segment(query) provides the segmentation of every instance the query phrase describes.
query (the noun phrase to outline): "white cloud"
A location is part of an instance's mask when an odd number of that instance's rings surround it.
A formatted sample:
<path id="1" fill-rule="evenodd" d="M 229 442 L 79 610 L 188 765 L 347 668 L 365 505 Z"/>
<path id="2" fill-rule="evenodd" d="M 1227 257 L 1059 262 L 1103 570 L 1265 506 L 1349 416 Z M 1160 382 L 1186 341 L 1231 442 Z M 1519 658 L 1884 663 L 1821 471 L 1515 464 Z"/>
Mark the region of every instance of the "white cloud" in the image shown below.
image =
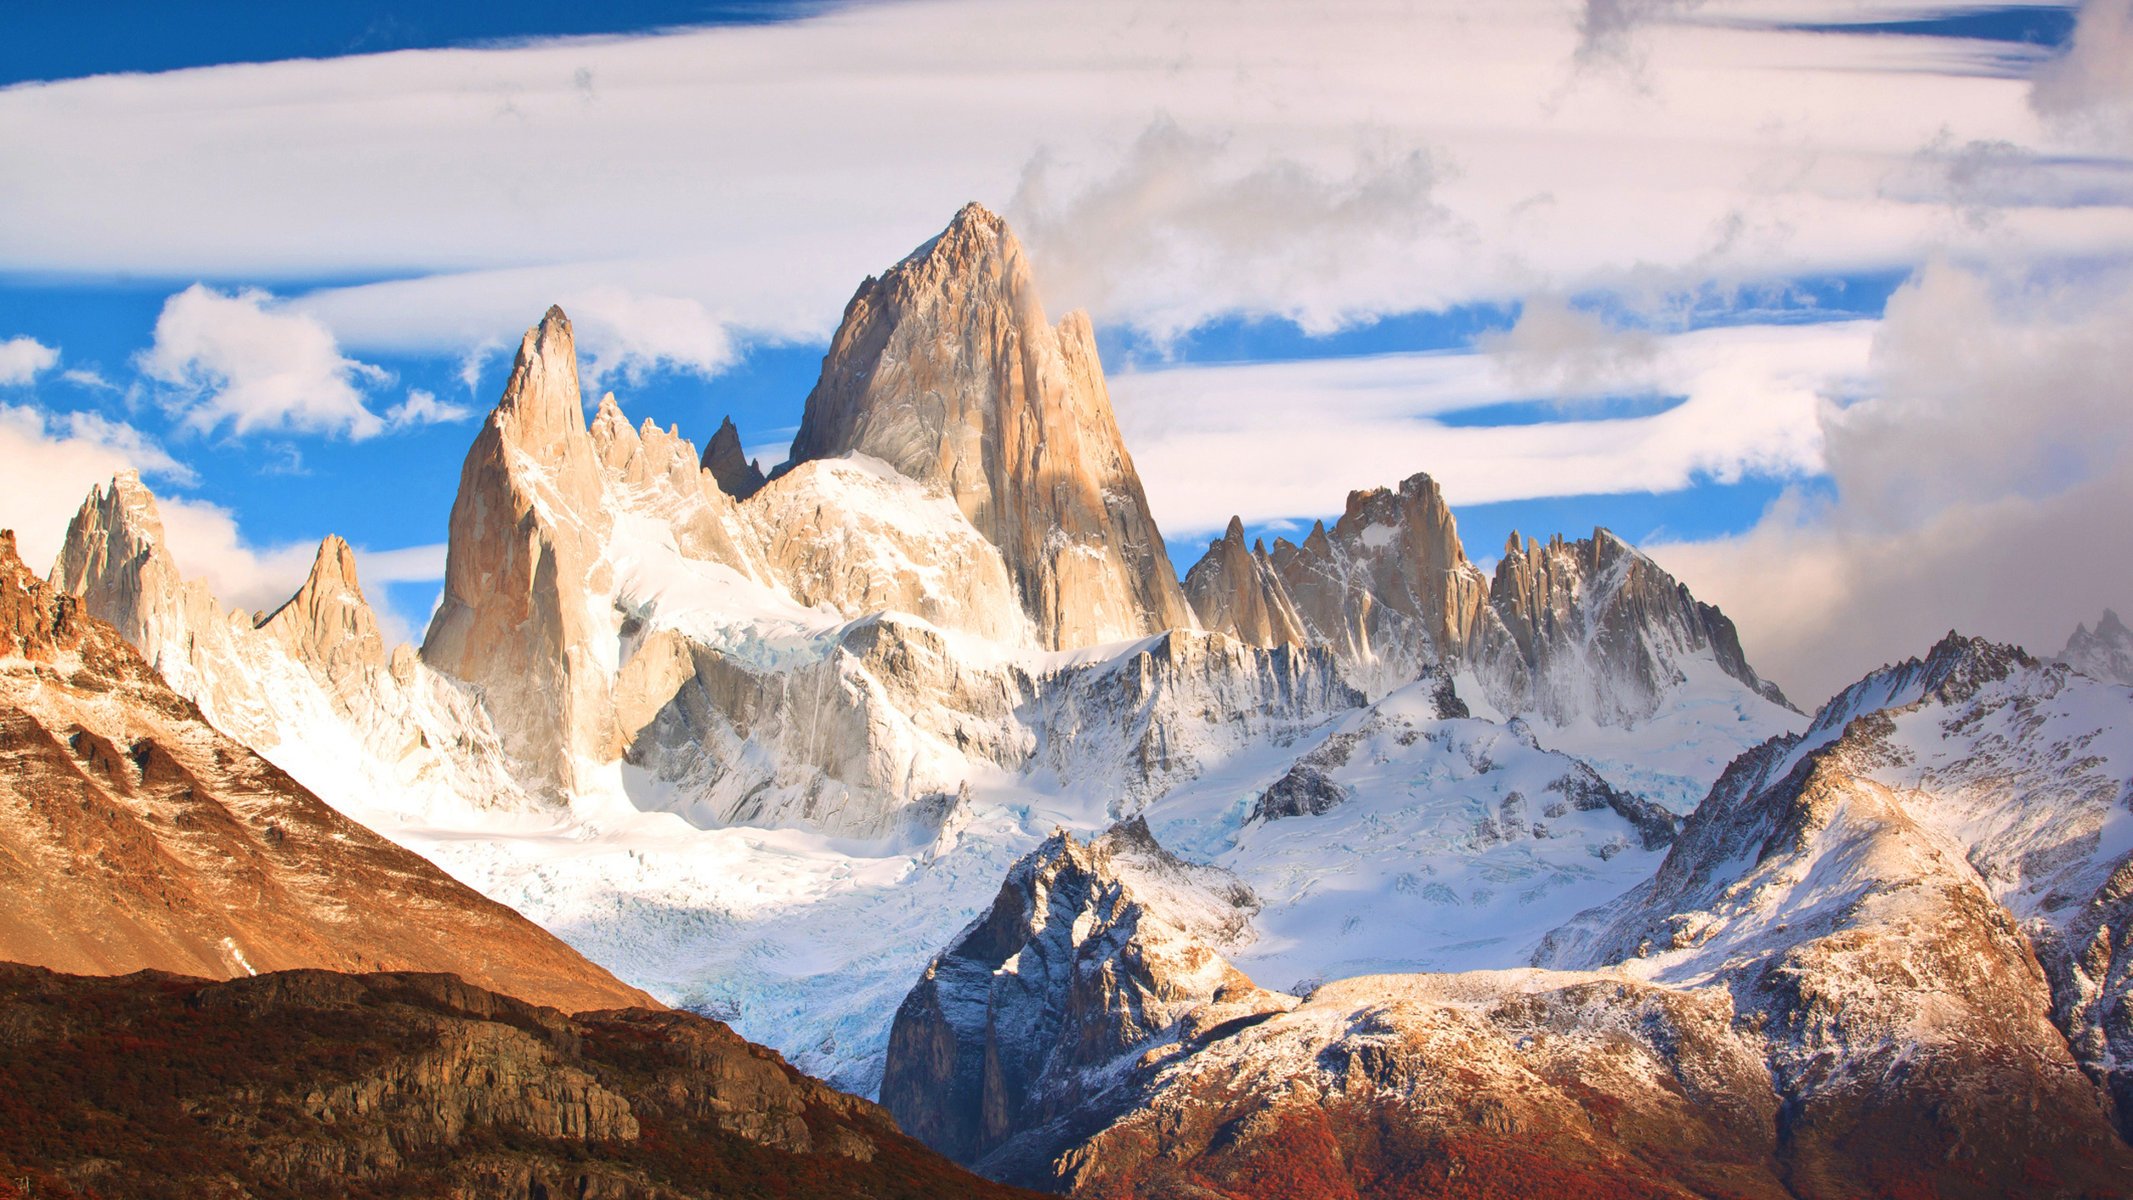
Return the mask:
<path id="1" fill-rule="evenodd" d="M 441 581 L 444 577 L 448 547 L 446 542 L 381 551 L 363 550 L 358 552 L 359 573 L 364 583 L 393 583 Z"/>
<path id="2" fill-rule="evenodd" d="M 1494 357 L 1513 380 L 1526 388 L 1573 397 L 1637 384 L 1647 378 L 1658 350 L 1658 340 L 1648 332 L 1615 326 L 1597 314 L 1573 308 L 1560 297 L 1544 295 L 1527 299 L 1511 329 L 1485 333 L 1476 341 L 1479 348 Z"/>
<path id="3" fill-rule="evenodd" d="M 1106 175 L 1062 184 L 1060 163 L 1044 152 L 1027 165 L 1007 212 L 1035 259 L 1050 265 L 1044 283 L 1055 303 L 1111 313 L 1162 336 L 1178 334 L 1206 319 L 1206 295 L 1222 295 L 1235 307 L 1292 318 L 1309 330 L 1331 330 L 1372 306 L 1357 297 L 1369 284 L 1348 277 L 1372 274 L 1386 255 L 1395 255 L 1449 223 L 1449 215 L 1431 199 L 1444 171 L 1426 147 L 1364 138 L 1349 160 L 1328 168 L 1249 144 L 1237 136 L 1190 132 L 1163 116 L 1142 131 Z"/>
<path id="4" fill-rule="evenodd" d="M 155 325 L 153 345 L 138 360 L 144 374 L 176 389 L 186 426 L 205 433 L 228 423 L 237 434 L 274 429 L 337 433 L 360 439 L 382 432 L 385 423 L 368 409 L 358 381 L 383 382 L 384 371 L 342 356 L 332 333 L 313 317 L 281 308 L 270 295 L 254 289 L 225 294 L 197 283 L 167 300 Z"/>
<path id="5" fill-rule="evenodd" d="M 22 385 L 30 383 L 40 374 L 56 365 L 59 359 L 59 351 L 27 336 L 17 336 L 0 342 L 0 386 Z"/>
<path id="6" fill-rule="evenodd" d="M 607 379 L 616 375 L 633 382 L 660 368 L 678 369 L 707 377 L 730 365 L 737 357 L 730 334 L 697 300 L 683 297 L 636 294 L 618 287 L 593 287 L 570 297 L 565 307 L 570 312 L 579 348 L 584 352 L 588 388 L 597 389 Z"/>
<path id="7" fill-rule="evenodd" d="M 93 368 L 72 368 L 61 373 L 60 377 L 62 381 L 85 390 L 108 393 L 116 393 L 122 389 L 103 376 L 101 372 Z"/>
<path id="8" fill-rule="evenodd" d="M 2125 553 L 2124 513 L 2133 508 L 2133 432 L 2126 414 L 2126 380 L 2133 377 L 2133 272 L 2071 278 L 1999 277 L 1937 263 L 1919 274 L 1893 299 L 1874 346 L 1872 386 L 1850 404 L 1827 404 L 1819 415 L 1834 499 L 1789 496 L 1747 534 L 1717 541 L 1651 548 L 1701 596 L 1734 616 L 1751 656 L 1802 701 L 1813 703 L 1878 664 L 1921 652 L 1948 629 L 2020 642 L 2041 653 L 2055 652 L 2076 623 L 2133 598 L 2133 556 Z"/>
<path id="9" fill-rule="evenodd" d="M 1825 394 L 1846 392 L 1866 370 L 1871 323 L 1715 328 L 1658 339 L 1649 377 L 1657 394 L 1687 399 L 1651 416 L 1490 426 L 1451 425 L 1435 419 L 1480 404 L 1553 399 L 1518 382 L 1488 353 L 1406 355 L 1164 370 L 1113 377 L 1111 395 L 1158 521 L 1171 538 L 1213 532 L 1236 513 L 1250 524 L 1339 513 L 1350 489 L 1394 483 L 1419 470 L 1435 476 L 1453 504 L 1598 493 L 1676 490 L 1702 480 L 1733 481 L 1748 475 L 1782 478 L 1818 474 L 1825 467 L 1818 414 Z"/>
<path id="10" fill-rule="evenodd" d="M 150 477 L 174 483 L 191 482 L 194 474 L 134 427 L 91 413 L 60 414 L 32 405 L 0 405 L 0 461 L 9 465 L 9 485 L 0 491 L 0 525 L 15 529 L 24 560 L 40 571 L 58 554 L 67 526 L 88 490 L 122 470 L 138 470 Z"/>
<path id="11" fill-rule="evenodd" d="M 1638 25 L 1639 87 L 1599 72 L 1564 95 L 1581 44 L 1654 6 L 1627 0 L 1583 10 L 1551 0 L 1427 0 L 1408 6 L 1183 0 L 1150 22 L 1139 3 L 921 2 L 850 7 L 776 26 L 98 78 L 0 92 L 0 150 L 12 167 L 0 205 L 0 269 L 289 279 L 400 276 L 303 300 L 350 348 L 462 351 L 605 288 L 673 304 L 649 344 L 606 347 L 607 368 L 716 370 L 725 331 L 809 339 L 825 334 L 860 275 L 893 262 L 969 198 L 1003 205 L 1022 187 L 1054 307 L 1091 303 L 1099 321 L 1143 321 L 1160 333 L 1229 312 L 1288 313 L 1313 324 L 1547 291 L 1574 295 L 1656 278 L 1671 286 L 1913 266 L 1952 241 L 2011 256 L 2133 246 L 2133 211 L 2076 187 L 2098 169 L 2058 154 L 2016 158 L 2019 200 L 1987 231 L 1950 220 L 1943 201 L 1884 191 L 1884 181 L 1937 136 L 2033 151 L 2051 140 L 2003 46 L 1927 38 L 1801 34 L 1745 22 L 1927 10 L 1924 4 L 1729 3 Z M 142 175 L 157 178 L 160 220 L 140 222 L 131 203 Z M 365 146 L 363 155 L 316 155 L 320 143 Z"/>
<path id="12" fill-rule="evenodd" d="M 465 406 L 438 401 L 434 394 L 422 389 L 411 389 L 406 399 L 386 411 L 384 419 L 387 426 L 395 429 L 461 421 L 473 415 L 473 410 Z"/>
<path id="13" fill-rule="evenodd" d="M 2040 114 L 2077 133 L 2095 135 L 2133 147 L 2133 0 L 2085 0 L 2067 51 L 2037 72 L 2030 100 Z"/>

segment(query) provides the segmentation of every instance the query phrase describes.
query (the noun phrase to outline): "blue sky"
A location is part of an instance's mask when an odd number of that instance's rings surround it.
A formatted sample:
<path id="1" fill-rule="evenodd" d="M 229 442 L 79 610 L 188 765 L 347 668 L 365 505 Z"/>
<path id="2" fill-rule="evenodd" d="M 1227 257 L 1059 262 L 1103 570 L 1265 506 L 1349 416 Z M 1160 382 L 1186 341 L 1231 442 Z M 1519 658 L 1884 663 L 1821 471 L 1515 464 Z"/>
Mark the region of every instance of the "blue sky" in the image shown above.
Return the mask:
<path id="1" fill-rule="evenodd" d="M 270 604 L 327 531 L 349 537 L 404 629 L 426 616 L 460 457 L 501 386 L 517 336 L 554 300 L 571 310 L 598 390 L 700 442 L 729 414 L 769 460 L 789 436 L 844 298 L 975 198 L 1005 213 L 1028 244 L 1051 309 L 1092 311 L 1118 411 L 1181 570 L 1235 512 L 1255 535 L 1297 537 L 1349 491 L 1427 470 L 1445 482 L 1474 556 L 1491 560 L 1507 534 L 1615 528 L 1735 614 L 1757 659 L 1810 695 L 1952 624 L 2053 649 L 2075 621 L 2133 601 L 2133 576 L 2080 552 L 2081 520 L 2111 503 L 2125 421 L 2117 316 L 2133 294 L 2133 8 L 2124 0 L 2073 6 L 1751 0 L 1693 5 L 1514 0 L 1479 16 L 1447 0 L 1395 16 L 1337 5 L 1305 23 L 1285 4 L 1095 4 L 1069 18 L 1043 5 L 959 1 L 924 5 L 637 4 L 36 6 L 12 17 L 0 78 L 0 342 L 0 447 L 20 479 L 0 514 L 47 554 L 87 480 L 131 462 L 164 497 L 181 557 L 234 603 Z M 2056 578 L 2049 598 L 2004 581 Z"/>

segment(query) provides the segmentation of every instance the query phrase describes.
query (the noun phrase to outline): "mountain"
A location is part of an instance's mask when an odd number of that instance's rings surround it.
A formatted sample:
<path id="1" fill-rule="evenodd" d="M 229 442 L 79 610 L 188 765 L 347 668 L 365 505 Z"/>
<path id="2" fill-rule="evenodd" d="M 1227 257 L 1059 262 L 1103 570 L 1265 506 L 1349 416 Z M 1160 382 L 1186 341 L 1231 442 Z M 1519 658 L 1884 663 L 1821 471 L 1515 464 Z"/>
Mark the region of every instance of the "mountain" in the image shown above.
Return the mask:
<path id="1" fill-rule="evenodd" d="M 998 549 L 1042 645 L 1057 649 L 1133 638 L 1194 624 L 1109 403 L 1090 323 L 1078 312 L 1052 326 L 1038 297 L 1026 257 L 1004 221 L 974 203 L 961 210 L 943 232 L 877 279 L 867 279 L 851 299 L 805 408 L 789 457 L 792 464 L 859 454 L 879 459 L 903 476 L 945 491 L 972 525 Z"/>
<path id="2" fill-rule="evenodd" d="M 2077 626 L 2057 660 L 2093 678 L 2133 686 L 2133 630 L 2128 629 L 2113 610 L 2106 609 L 2093 632 L 2085 625 Z"/>
<path id="3" fill-rule="evenodd" d="M 8 761 L 0 788 L 0 959 L 111 975 L 149 969 L 222 977 L 297 967 L 447 971 L 539 1002 L 575 1009 L 651 1002 L 531 923 L 344 817 L 278 769 L 211 727 L 110 625 L 89 614 L 80 600 L 37 579 L 17 558 L 12 533 L 0 533 L 0 753 Z"/>
<path id="4" fill-rule="evenodd" d="M 1653 880 L 1558 932 L 1543 957 L 1572 965 L 1636 957 L 1639 971 L 1673 979 L 1708 973 L 1719 963 L 1745 978 L 1760 959 L 1779 951 L 1798 961 L 1765 972 L 1774 1005 L 1797 1006 L 1792 979 L 1822 972 L 1823 1009 L 1855 1009 L 1904 1032 L 1914 1064 L 1932 1046 L 2005 1043 L 2012 1027 L 2050 1064 L 2061 1046 L 2116 1099 L 2122 1127 L 2133 1092 L 2133 1047 L 2121 1025 L 2133 984 L 2124 910 L 2133 879 L 2133 725 L 2133 696 L 2055 664 L 2040 664 L 2018 649 L 1951 634 L 1924 657 L 1876 671 L 1829 702 L 1805 734 L 1769 742 L 1731 767 Z M 1931 1029 L 1915 1030 L 1882 1006 L 1891 973 L 1937 985 Z M 1870 954 L 1860 949 L 1854 926 L 1879 935 Z M 1996 1037 L 1963 1028 L 1968 1019 L 1995 1028 Z M 1784 937 L 1773 942 L 1769 925 L 1781 911 Z"/>
<path id="5" fill-rule="evenodd" d="M 1719 624 L 1625 547 L 1571 543 L 1527 585 L 1536 653 L 1566 711 L 1537 707 L 1524 653 L 1427 480 L 1371 496 L 1318 541 L 1339 550 L 1315 581 L 1234 534 L 1186 587 L 1233 603 L 1195 630 L 1118 436 L 1084 322 L 1047 323 L 1022 254 L 999 219 L 974 208 L 856 297 L 814 392 L 793 462 L 741 499 L 737 431 L 723 428 L 701 455 L 679 428 L 632 422 L 614 395 L 586 403 L 569 318 L 553 309 L 523 336 L 506 388 L 467 452 L 451 514 L 444 596 L 423 646 L 382 653 L 348 548 L 328 537 L 306 584 L 272 615 L 229 614 L 180 576 L 138 480 L 119 479 L 86 503 L 57 576 L 117 624 L 138 626 L 145 650 L 211 721 L 330 802 L 669 1001 L 716 1012 L 837 1084 L 871 1094 L 882 1079 L 893 1011 L 918 973 L 983 909 L 1005 871 L 1059 827 L 1087 837 L 1137 815 L 1178 854 L 1231 872 L 1265 899 L 1235 962 L 1284 986 L 1352 973 L 1513 967 L 1551 928 L 1648 877 L 1683 814 L 1742 749 L 1804 723 L 1721 661 Z M 1453 633 L 1488 651 L 1444 661 Z"/>
<path id="6" fill-rule="evenodd" d="M 903 1136 L 876 1106 L 821 1085 L 711 1019 L 638 1007 L 564 1015 L 436 974 L 287 971 L 220 983 L 148 971 L 120 978 L 86 978 L 0 963 L 0 1148 L 0 1169 L 40 1197 L 443 1196 L 488 1200 L 569 1195 L 634 1200 L 705 1196 L 1000 1198 L 1024 1195 L 970 1176 Z"/>
<path id="7" fill-rule="evenodd" d="M 1440 663 L 1471 674 L 1473 696 L 1504 714 L 1533 716 L 1561 726 L 1586 721 L 1615 727 L 1645 721 L 1661 711 L 1678 688 L 1700 675 L 1722 680 L 1769 705 L 1787 706 L 1782 693 L 1748 666 L 1732 622 L 1606 529 L 1577 541 L 1510 538 L 1491 578 L 1468 559 L 1439 486 L 1423 473 L 1398 486 L 1351 492 L 1344 513 L 1331 529 L 1319 522 L 1300 545 L 1278 538 L 1272 551 L 1245 552 L 1238 520 L 1187 575 L 1187 590 L 1202 624 L 1262 645 L 1313 642 L 1329 645 L 1363 689 L 1376 695 L 1418 677 L 1426 667 Z"/>
<path id="8" fill-rule="evenodd" d="M 1255 993 L 1231 972 L 1260 950 L 1233 931 L 1193 933 L 1119 871 L 1099 887 L 1040 889 L 1044 855 L 1015 870 L 989 918 L 954 945 L 912 990 L 892 1041 L 891 1080 L 979 1054 L 985 1070 L 883 1095 L 910 1127 L 995 1177 L 1094 1195 L 1470 1195 L 1527 1194 L 1538 1184 L 1602 1195 L 2108 1195 L 2133 1157 L 2115 1124 L 2127 1103 L 2125 898 L 2133 871 L 2133 725 L 2126 691 L 1993 644 L 1950 635 L 1927 656 L 1875 672 L 1825 706 L 1805 732 L 1777 737 L 1739 757 L 1685 822 L 1650 877 L 1551 931 L 1532 952 L 1540 968 L 1346 977 L 1236 1008 L 1223 999 Z M 1100 1027 L 1073 1040 L 1106 1053 L 1034 1074 L 1039 1093 L 1017 1095 L 992 1043 L 1031 1014 L 1080 1013 Z M 1221 986 L 1172 987 L 1172 1006 L 1092 1005 L 1075 996 L 1155 993 L 1142 951 L 1104 930 L 1163 928 L 1164 957 Z M 1318 755 L 1319 783 L 1287 789 L 1264 827 L 1307 826 L 1341 815 L 1364 794 L 1327 775 Z M 1043 903 L 1035 956 L 996 933 Z M 1260 938 L 1274 936 L 1268 883 L 1237 873 L 1260 900 L 1248 924 Z M 969 1110 L 975 1081 L 984 1138 L 956 1141 L 953 1113 Z"/>
<path id="9" fill-rule="evenodd" d="M 706 446 L 701 462 L 702 468 L 710 473 L 721 489 L 738 500 L 746 500 L 765 485 L 765 477 L 757 462 L 745 458 L 737 429 L 730 417 L 722 419 L 720 426 Z"/>
<path id="10" fill-rule="evenodd" d="M 521 807 L 525 803 L 478 694 L 424 666 L 408 646 L 385 651 L 376 618 L 362 592 L 353 551 L 337 536 L 324 539 L 307 579 L 290 601 L 263 616 L 223 611 L 204 583 L 184 580 L 167 543 L 153 495 L 129 471 L 92 490 L 72 522 L 50 577 L 55 589 L 80 597 L 88 612 L 116 627 L 179 694 L 195 704 L 213 727 L 259 753 L 343 810 L 376 827 L 417 813 L 430 821 L 478 810 Z"/>

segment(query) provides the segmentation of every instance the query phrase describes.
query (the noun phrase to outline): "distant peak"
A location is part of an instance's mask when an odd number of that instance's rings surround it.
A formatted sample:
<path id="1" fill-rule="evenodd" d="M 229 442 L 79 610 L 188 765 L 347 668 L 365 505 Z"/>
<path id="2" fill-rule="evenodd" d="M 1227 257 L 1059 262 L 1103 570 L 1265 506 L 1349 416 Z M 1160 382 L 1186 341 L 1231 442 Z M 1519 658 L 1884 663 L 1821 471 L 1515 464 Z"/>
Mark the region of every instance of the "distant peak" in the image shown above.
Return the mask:
<path id="1" fill-rule="evenodd" d="M 1244 539 L 1244 528 L 1241 522 L 1241 517 L 1233 515 L 1226 528 L 1223 540 L 1242 546 Z"/>
<path id="2" fill-rule="evenodd" d="M 2118 614 L 2112 608 L 2106 608 L 2096 628 L 2096 634 L 2113 634 L 2124 635 L 2127 631 Z"/>

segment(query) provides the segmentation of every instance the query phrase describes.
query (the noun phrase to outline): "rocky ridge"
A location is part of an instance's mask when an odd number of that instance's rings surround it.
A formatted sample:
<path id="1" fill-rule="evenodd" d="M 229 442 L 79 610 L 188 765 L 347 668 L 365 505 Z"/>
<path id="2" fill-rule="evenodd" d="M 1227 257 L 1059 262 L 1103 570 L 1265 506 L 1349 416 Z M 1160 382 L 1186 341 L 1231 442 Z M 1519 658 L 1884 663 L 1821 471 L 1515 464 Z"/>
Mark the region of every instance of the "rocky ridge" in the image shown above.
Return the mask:
<path id="1" fill-rule="evenodd" d="M 1559 928 L 1536 952 L 1544 970 L 1355 977 L 1313 989 L 1302 1004 L 1225 1027 L 1221 1037 L 1164 1039 L 1065 1108 L 1048 1113 L 970 1161 L 994 1175 L 1087 1194 L 1326 1195 L 1496 1195 L 1545 1183 L 1603 1195 L 2106 1195 L 2133 1156 L 2112 1123 L 2124 1104 L 2124 1053 L 2115 1032 L 2128 987 L 2116 928 L 2133 851 L 2133 758 L 2123 692 L 2014 650 L 1952 636 L 1926 656 L 1873 674 L 1824 707 L 1806 733 L 1778 738 L 1739 758 L 1686 823 L 1653 878 Z M 1267 826 L 1308 826 L 1344 809 L 1344 803 Z M 1058 987 L 1023 1007 L 1059 1010 L 1066 994 Z M 1177 1027 L 1211 1027 L 1186 1011 Z"/>
<path id="2" fill-rule="evenodd" d="M 1351 492 L 1343 515 L 1330 530 L 1321 521 L 1299 545 L 1278 538 L 1271 552 L 1245 552 L 1241 523 L 1235 520 L 1186 578 L 1201 623 L 1260 645 L 1313 642 L 1329 645 L 1364 691 L 1379 695 L 1440 665 L 1470 674 L 1480 700 L 1506 715 L 1526 714 L 1561 726 L 1588 719 L 1603 725 L 1635 724 L 1661 710 L 1669 692 L 1704 665 L 1764 703 L 1785 707 L 1784 695 L 1749 667 L 1730 621 L 1612 533 L 1597 529 L 1589 540 L 1536 542 L 1513 534 L 1491 578 L 1468 560 L 1440 488 L 1422 473 L 1391 489 Z"/>
<path id="3" fill-rule="evenodd" d="M 222 978 L 296 967 L 449 971 L 539 1002 L 571 1008 L 651 1003 L 646 994 L 625 985 L 528 921 L 341 815 L 275 767 L 210 726 L 196 706 L 173 691 L 115 629 L 87 612 L 86 603 L 37 579 L 17 558 L 12 534 L 0 534 L 0 704 L 0 828 L 0 959 L 110 975 L 149 968 Z"/>
<path id="4" fill-rule="evenodd" d="M 222 983 L 152 972 L 96 980 L 0 963 L 0 1068 L 11 1084 L 0 1098 L 0 1165 L 40 1196 L 173 1198 L 212 1195 L 398 1196 L 443 1195 L 482 1200 L 561 1195 L 620 1200 L 739 1195 L 1008 1198 L 1020 1194 L 967 1175 L 902 1135 L 878 1107 L 815 1082 L 717 1022 L 684 1013 L 619 1008 L 568 1016 L 434 974 L 286 971 Z"/>
<path id="5" fill-rule="evenodd" d="M 2093 631 L 2086 624 L 2079 625 L 2056 660 L 2098 680 L 2133 686 L 2133 634 L 2113 610 L 2106 609 Z"/>

